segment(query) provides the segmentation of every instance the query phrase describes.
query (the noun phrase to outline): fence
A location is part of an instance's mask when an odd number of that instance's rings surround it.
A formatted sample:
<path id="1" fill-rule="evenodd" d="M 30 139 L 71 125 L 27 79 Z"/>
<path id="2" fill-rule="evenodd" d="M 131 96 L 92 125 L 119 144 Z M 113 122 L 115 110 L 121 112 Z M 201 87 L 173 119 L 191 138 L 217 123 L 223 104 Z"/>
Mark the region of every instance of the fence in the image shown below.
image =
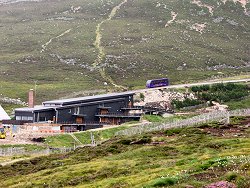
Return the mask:
<path id="1" fill-rule="evenodd" d="M 28 151 L 23 147 L 10 147 L 6 148 L 0 148 L 0 156 L 7 156 L 24 155 L 46 155 L 60 153 L 66 153 L 74 150 L 76 148 L 50 148 L 39 150 Z"/>
<path id="2" fill-rule="evenodd" d="M 204 104 L 194 105 L 196 106 L 191 106 L 180 108 L 183 110 L 187 111 L 195 109 L 208 107 L 208 104 L 206 103 L 202 103 Z"/>
<path id="3" fill-rule="evenodd" d="M 216 111 L 196 116 L 188 119 L 182 120 L 173 120 L 172 122 L 164 123 L 156 123 L 144 125 L 141 125 L 136 127 L 132 127 L 128 129 L 120 131 L 117 132 L 116 135 L 122 135 L 131 136 L 137 134 L 141 134 L 147 132 L 159 131 L 164 130 L 171 128 L 180 128 L 184 127 L 197 125 L 203 123 L 207 123 L 213 121 L 218 121 L 222 119 L 226 119 L 228 122 L 230 117 L 235 116 L 249 116 L 250 114 L 250 108 L 248 109 L 237 110 L 231 111 Z"/>

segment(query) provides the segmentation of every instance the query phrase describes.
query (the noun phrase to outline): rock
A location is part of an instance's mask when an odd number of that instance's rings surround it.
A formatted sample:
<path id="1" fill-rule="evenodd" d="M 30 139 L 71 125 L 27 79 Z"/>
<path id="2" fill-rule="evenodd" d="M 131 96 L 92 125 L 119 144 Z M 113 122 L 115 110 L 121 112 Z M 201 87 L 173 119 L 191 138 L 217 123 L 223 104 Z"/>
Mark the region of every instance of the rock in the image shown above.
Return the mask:
<path id="1" fill-rule="evenodd" d="M 169 117 L 173 116 L 173 114 L 165 113 L 161 115 L 163 116 L 162 117 L 166 118 Z"/>

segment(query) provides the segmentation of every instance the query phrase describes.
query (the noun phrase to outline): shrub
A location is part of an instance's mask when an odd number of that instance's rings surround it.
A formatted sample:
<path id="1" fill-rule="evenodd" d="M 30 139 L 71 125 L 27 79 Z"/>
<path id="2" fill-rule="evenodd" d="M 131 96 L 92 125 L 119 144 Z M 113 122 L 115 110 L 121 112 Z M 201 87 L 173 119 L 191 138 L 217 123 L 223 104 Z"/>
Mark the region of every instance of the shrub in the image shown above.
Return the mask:
<path id="1" fill-rule="evenodd" d="M 140 98 L 143 102 L 144 101 L 145 97 L 143 93 L 140 93 Z"/>
<path id="2" fill-rule="evenodd" d="M 226 159 L 222 159 L 224 158 L 220 159 L 210 160 L 205 163 L 198 165 L 196 169 L 198 170 L 196 171 L 206 170 L 210 168 L 212 166 L 224 167 L 228 162 L 228 160 Z"/>
<path id="3" fill-rule="evenodd" d="M 231 100 L 236 100 L 249 95 L 247 86 L 243 85 L 239 85 L 231 83 L 226 84 L 220 83 L 219 84 L 215 84 L 211 86 L 211 88 L 203 86 L 197 87 L 199 88 L 195 88 L 191 91 L 199 91 L 202 93 L 198 93 L 198 98 L 201 100 L 212 101 L 223 102 L 227 102 Z"/>
<path id="4" fill-rule="evenodd" d="M 120 152 L 117 145 L 111 145 L 108 149 L 107 147 L 107 151 L 111 153 L 119 153 Z"/>
<path id="5" fill-rule="evenodd" d="M 200 104 L 203 102 L 198 100 L 192 99 L 186 99 L 183 101 L 174 100 L 171 102 L 172 106 L 173 106 L 178 109 L 191 106 L 195 106 Z"/>
<path id="6" fill-rule="evenodd" d="M 159 187 L 170 186 L 175 184 L 179 181 L 177 180 L 179 179 L 171 177 L 168 177 L 164 178 L 160 178 L 155 180 L 152 185 L 154 187 Z"/>
<path id="7" fill-rule="evenodd" d="M 140 138 L 139 138 L 136 140 L 130 143 L 131 144 L 147 144 L 152 142 L 152 138 L 149 136 L 144 136 Z"/>
<path id="8" fill-rule="evenodd" d="M 169 129 L 164 132 L 167 136 L 171 136 L 177 134 L 179 134 L 182 130 L 182 128 L 175 128 L 173 129 Z"/>
<path id="9" fill-rule="evenodd" d="M 196 92 L 200 91 L 200 88 L 197 86 L 193 86 L 192 88 L 191 86 L 191 91 Z"/>
<path id="10" fill-rule="evenodd" d="M 139 140 L 141 144 L 147 143 L 151 143 L 152 141 L 151 137 L 145 136 L 144 136 Z"/>
<path id="11" fill-rule="evenodd" d="M 230 182 L 233 181 L 235 181 L 237 179 L 238 175 L 237 173 L 233 172 L 228 172 L 226 175 L 226 180 Z"/>
<path id="12" fill-rule="evenodd" d="M 191 91 L 196 92 L 207 91 L 211 88 L 210 87 L 209 85 L 202 85 L 200 86 L 195 86 L 191 87 Z"/>
<path id="13" fill-rule="evenodd" d="M 124 145 L 131 145 L 129 144 L 133 141 L 129 139 L 123 139 L 118 142 Z"/>
<path id="14" fill-rule="evenodd" d="M 203 163 L 205 164 L 198 165 L 197 169 L 198 171 L 202 170 L 206 170 L 212 166 L 212 164 L 207 163 Z"/>

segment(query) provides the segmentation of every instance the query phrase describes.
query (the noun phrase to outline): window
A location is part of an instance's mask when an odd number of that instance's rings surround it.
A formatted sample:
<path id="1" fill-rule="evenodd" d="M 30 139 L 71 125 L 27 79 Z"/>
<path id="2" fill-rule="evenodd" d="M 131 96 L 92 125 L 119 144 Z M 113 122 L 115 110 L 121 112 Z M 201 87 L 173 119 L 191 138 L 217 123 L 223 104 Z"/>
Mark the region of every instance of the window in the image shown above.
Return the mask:
<path id="1" fill-rule="evenodd" d="M 16 116 L 16 120 L 21 120 L 23 118 L 20 116 Z"/>
<path id="2" fill-rule="evenodd" d="M 28 117 L 26 116 L 22 116 L 22 120 L 28 120 Z"/>
<path id="3" fill-rule="evenodd" d="M 74 112 L 75 110 L 75 114 L 79 114 L 80 112 L 80 107 L 75 107 Z"/>
<path id="4" fill-rule="evenodd" d="M 33 117 L 28 117 L 28 120 L 32 121 L 33 119 Z"/>

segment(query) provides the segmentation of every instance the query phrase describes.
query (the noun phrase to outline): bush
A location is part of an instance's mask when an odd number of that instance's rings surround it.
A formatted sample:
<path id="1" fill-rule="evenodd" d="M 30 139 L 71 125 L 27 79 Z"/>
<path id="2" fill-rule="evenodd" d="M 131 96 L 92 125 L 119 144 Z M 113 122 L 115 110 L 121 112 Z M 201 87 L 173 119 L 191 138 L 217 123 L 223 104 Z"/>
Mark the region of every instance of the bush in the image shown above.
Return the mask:
<path id="1" fill-rule="evenodd" d="M 201 86 L 195 86 L 191 87 L 191 91 L 196 92 L 207 91 L 211 88 L 210 87 L 209 85 L 203 85 Z"/>
<path id="2" fill-rule="evenodd" d="M 145 136 L 138 138 L 138 139 L 131 142 L 130 144 L 147 144 L 152 142 L 152 138 L 149 136 Z"/>
<path id="3" fill-rule="evenodd" d="M 177 134 L 179 134 L 182 130 L 182 128 L 172 128 L 174 129 L 169 129 L 163 132 L 168 136 L 171 136 Z"/>
<path id="4" fill-rule="evenodd" d="M 124 145 L 131 145 L 129 144 L 133 141 L 129 139 L 123 139 L 118 142 Z"/>
<path id="5" fill-rule="evenodd" d="M 244 85 L 238 85 L 231 83 L 225 84 L 221 83 L 219 84 L 215 84 L 210 87 L 212 88 L 210 88 L 206 86 L 201 86 L 199 87 L 197 86 L 191 90 L 194 91 L 199 91 L 202 93 L 198 93 L 198 97 L 200 100 L 211 101 L 223 102 L 227 102 L 231 100 L 235 100 L 248 96 L 248 87 Z"/>
<path id="6" fill-rule="evenodd" d="M 206 170 L 212 166 L 212 164 L 208 163 L 203 163 L 205 164 L 201 164 L 197 166 L 197 171 L 204 170 Z"/>
<path id="7" fill-rule="evenodd" d="M 210 160 L 205 163 L 198 165 L 196 169 L 198 170 L 196 171 L 206 170 L 210 168 L 212 166 L 224 167 L 228 162 L 228 160 L 223 158 L 221 159 L 216 159 Z"/>
<path id="8" fill-rule="evenodd" d="M 178 109 L 191 106 L 195 106 L 200 104 L 203 102 L 198 100 L 192 99 L 186 99 L 183 101 L 174 100 L 171 102 L 172 106 L 176 106 L 174 107 Z"/>
<path id="9" fill-rule="evenodd" d="M 151 137 L 147 136 L 143 136 L 142 138 L 137 141 L 140 142 L 142 144 L 151 143 L 152 141 Z"/>
<path id="10" fill-rule="evenodd" d="M 145 97 L 143 93 L 140 93 L 140 98 L 143 102 L 144 101 Z"/>
<path id="11" fill-rule="evenodd" d="M 108 149 L 107 147 L 107 151 L 111 153 L 119 153 L 120 152 L 117 145 L 111 145 Z"/>
<path id="12" fill-rule="evenodd" d="M 160 178 L 155 180 L 152 185 L 154 187 L 159 187 L 170 186 L 175 184 L 179 181 L 177 180 L 179 179 L 171 177 L 168 177 L 164 178 Z"/>
<path id="13" fill-rule="evenodd" d="M 200 91 L 200 90 L 198 86 L 193 86 L 192 88 L 191 86 L 191 91 L 196 92 Z"/>
<path id="14" fill-rule="evenodd" d="M 237 179 L 238 175 L 237 173 L 233 172 L 228 172 L 226 175 L 226 180 L 230 182 L 233 181 L 235 181 Z"/>

